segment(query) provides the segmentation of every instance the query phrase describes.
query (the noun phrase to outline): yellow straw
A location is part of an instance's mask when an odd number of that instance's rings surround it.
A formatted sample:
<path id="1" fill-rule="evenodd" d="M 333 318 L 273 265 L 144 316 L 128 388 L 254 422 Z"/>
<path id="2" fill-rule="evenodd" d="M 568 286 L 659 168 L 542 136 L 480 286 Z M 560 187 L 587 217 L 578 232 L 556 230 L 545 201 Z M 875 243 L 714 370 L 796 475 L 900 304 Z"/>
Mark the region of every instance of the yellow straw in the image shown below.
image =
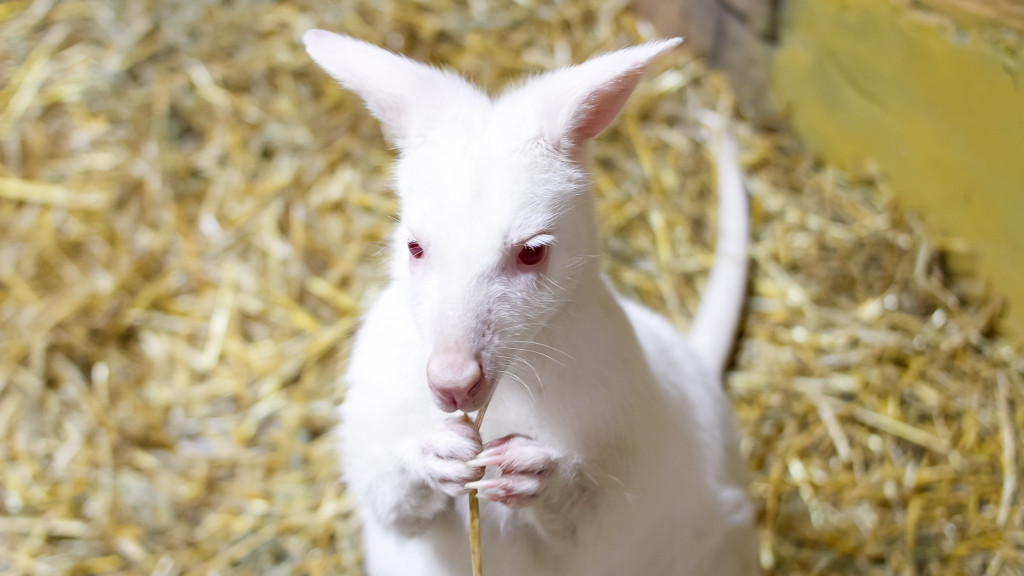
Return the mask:
<path id="1" fill-rule="evenodd" d="M 482 576 L 483 572 L 482 563 L 479 502 L 477 496 L 477 490 L 471 489 L 468 495 L 470 517 L 469 526 L 470 548 L 473 576 Z M 478 433 L 482 424 L 484 416 L 490 401 L 490 396 L 487 401 L 482 405 L 478 412 L 474 423 L 474 427 Z"/>

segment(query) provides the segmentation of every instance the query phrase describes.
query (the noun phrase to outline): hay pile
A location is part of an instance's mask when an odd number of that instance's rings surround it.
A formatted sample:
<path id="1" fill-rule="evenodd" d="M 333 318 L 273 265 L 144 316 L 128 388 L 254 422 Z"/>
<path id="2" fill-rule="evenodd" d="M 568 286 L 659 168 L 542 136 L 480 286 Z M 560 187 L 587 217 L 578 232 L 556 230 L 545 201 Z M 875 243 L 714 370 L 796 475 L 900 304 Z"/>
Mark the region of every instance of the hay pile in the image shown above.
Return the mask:
<path id="1" fill-rule="evenodd" d="M 343 367 L 361 303 L 383 280 L 380 253 L 396 204 L 386 185 L 391 156 L 363 105 L 316 70 L 297 42 L 307 27 L 341 30 L 425 60 L 448 63 L 493 90 L 513 76 L 580 59 L 654 35 L 622 2 L 385 2 L 330 0 L 262 2 L 16 0 L 0 4 L 0 433 L 0 574 L 359 574 L 359 541 L 348 498 L 339 486 L 329 430 L 343 391 L 333 383 Z M 1016 348 L 989 335 L 998 308 L 974 279 L 944 278 L 942 259 L 954 246 L 934 245 L 912 221 L 894 213 L 882 185 L 815 165 L 786 137 L 739 126 L 755 205 L 754 290 L 731 384 L 752 471 L 752 491 L 762 509 L 763 565 L 777 574 L 1024 574 L 1024 509 L 1018 473 L 1024 416 L 1024 360 Z M 651 73 L 617 124 L 593 149 L 610 272 L 621 289 L 686 324 L 710 261 L 712 188 L 696 115 L 729 105 L 722 85 L 685 52 L 676 52 Z"/>

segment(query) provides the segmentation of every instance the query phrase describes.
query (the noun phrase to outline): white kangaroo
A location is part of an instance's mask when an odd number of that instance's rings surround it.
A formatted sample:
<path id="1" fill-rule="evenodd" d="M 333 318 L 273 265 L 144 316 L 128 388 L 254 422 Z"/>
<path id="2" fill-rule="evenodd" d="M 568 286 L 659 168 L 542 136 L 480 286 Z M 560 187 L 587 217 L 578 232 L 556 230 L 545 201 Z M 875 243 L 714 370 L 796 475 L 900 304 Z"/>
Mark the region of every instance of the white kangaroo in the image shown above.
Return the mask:
<path id="1" fill-rule="evenodd" d="M 359 94 L 399 152 L 394 178 L 402 209 L 391 248 L 390 283 L 367 314 L 356 339 L 346 379 L 349 389 L 340 410 L 340 448 L 344 476 L 363 521 L 367 571 L 373 576 L 469 575 L 467 489 L 476 488 L 480 494 L 484 564 L 487 575 L 746 575 L 758 573 L 756 537 L 731 408 L 722 389 L 722 372 L 733 341 L 745 292 L 748 234 L 747 204 L 733 140 L 719 139 L 720 226 L 714 267 L 691 333 L 684 338 L 661 316 L 616 294 L 599 269 L 595 208 L 585 168 L 587 144 L 614 120 L 651 60 L 680 43 L 679 39 L 657 41 L 598 56 L 584 63 L 537 76 L 493 99 L 452 72 L 438 70 L 346 36 L 313 29 L 303 37 L 310 56 L 343 86 Z M 475 412 L 490 399 L 490 407 L 479 435 L 463 413 Z"/>

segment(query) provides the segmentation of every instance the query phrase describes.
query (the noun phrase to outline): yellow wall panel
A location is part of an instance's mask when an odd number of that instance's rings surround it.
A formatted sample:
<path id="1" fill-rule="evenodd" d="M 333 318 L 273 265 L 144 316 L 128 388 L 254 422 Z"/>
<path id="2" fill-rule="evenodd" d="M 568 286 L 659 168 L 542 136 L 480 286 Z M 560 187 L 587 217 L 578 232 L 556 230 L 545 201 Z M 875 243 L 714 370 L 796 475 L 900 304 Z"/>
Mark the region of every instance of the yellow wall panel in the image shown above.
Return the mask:
<path id="1" fill-rule="evenodd" d="M 1024 49 L 990 41 L 991 32 L 958 30 L 941 18 L 911 11 L 893 0 L 788 0 L 780 45 L 773 66 L 771 96 L 805 141 L 828 160 L 856 170 L 867 159 L 878 161 L 900 199 L 941 234 L 966 238 L 979 255 L 978 266 L 999 293 L 1009 296 L 1010 306 L 1004 327 L 1017 336 L 1024 336 Z"/>

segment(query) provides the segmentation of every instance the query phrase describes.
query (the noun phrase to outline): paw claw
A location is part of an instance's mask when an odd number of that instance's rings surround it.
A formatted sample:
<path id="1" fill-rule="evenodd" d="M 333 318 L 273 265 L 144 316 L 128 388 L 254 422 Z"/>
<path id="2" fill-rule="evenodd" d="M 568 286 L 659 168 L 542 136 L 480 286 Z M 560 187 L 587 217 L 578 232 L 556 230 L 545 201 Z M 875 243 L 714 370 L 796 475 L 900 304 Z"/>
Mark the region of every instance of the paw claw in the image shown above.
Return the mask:
<path id="1" fill-rule="evenodd" d="M 511 434 L 492 440 L 488 442 L 484 445 L 485 451 L 492 448 L 496 448 L 504 445 L 508 443 L 514 439 L 519 438 L 530 439 L 527 436 L 519 434 Z"/>
<path id="2" fill-rule="evenodd" d="M 480 454 L 475 458 L 466 462 L 467 465 L 474 468 L 501 465 L 502 459 L 498 456 L 490 455 L 485 451 Z"/>
<path id="3" fill-rule="evenodd" d="M 464 487 L 468 490 L 477 490 L 478 493 L 483 491 L 488 484 L 493 481 L 487 481 L 481 480 L 467 483 Z"/>
<path id="4" fill-rule="evenodd" d="M 557 453 L 531 439 L 515 434 L 488 442 L 480 453 L 466 463 L 471 466 L 482 467 L 496 466 L 501 472 L 500 478 L 481 479 L 465 484 L 466 489 L 477 490 L 479 497 L 513 507 L 522 507 L 535 500 L 547 485 L 552 472 L 556 468 L 559 457 Z"/>
<path id="5" fill-rule="evenodd" d="M 467 465 L 467 461 L 480 452 L 482 445 L 479 435 L 469 422 L 462 418 L 454 417 L 446 420 L 436 427 L 423 440 L 418 454 L 413 457 L 417 460 L 425 480 L 435 489 L 452 496 L 458 496 L 466 492 L 464 484 L 481 479 L 484 473 L 483 467 Z"/>
<path id="6" fill-rule="evenodd" d="M 479 497 L 494 502 L 502 503 L 511 507 L 522 507 L 535 500 L 542 487 L 542 483 L 536 478 L 520 476 L 516 477 L 503 477 L 496 479 L 478 481 L 466 484 L 466 488 L 476 490 Z"/>

